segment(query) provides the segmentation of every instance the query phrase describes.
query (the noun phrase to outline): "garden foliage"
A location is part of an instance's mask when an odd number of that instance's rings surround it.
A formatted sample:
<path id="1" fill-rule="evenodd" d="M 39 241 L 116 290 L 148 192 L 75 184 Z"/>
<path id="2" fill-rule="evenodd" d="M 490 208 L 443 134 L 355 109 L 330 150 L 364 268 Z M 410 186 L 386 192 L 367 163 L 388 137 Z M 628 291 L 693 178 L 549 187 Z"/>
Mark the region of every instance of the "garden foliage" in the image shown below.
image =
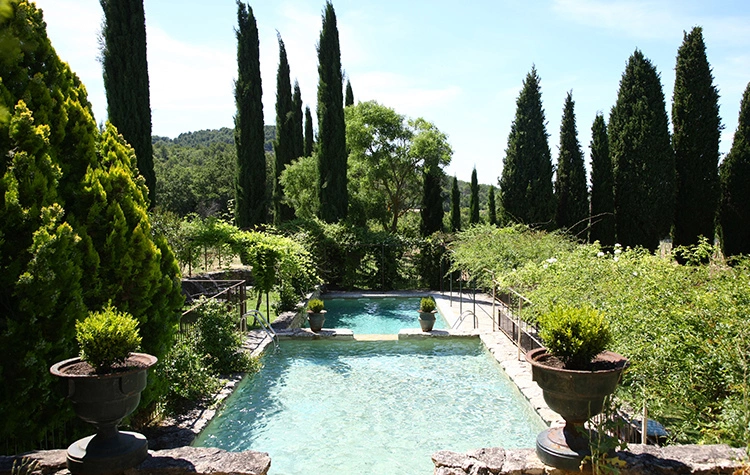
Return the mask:
<path id="1" fill-rule="evenodd" d="M 135 352 L 141 344 L 142 339 L 138 330 L 138 322 L 128 313 L 119 311 L 110 304 L 99 312 L 90 312 L 86 319 L 76 323 L 76 339 L 79 346 L 81 358 L 95 368 L 97 372 L 105 372 L 109 370 L 116 364 L 124 362 L 131 352 Z"/>

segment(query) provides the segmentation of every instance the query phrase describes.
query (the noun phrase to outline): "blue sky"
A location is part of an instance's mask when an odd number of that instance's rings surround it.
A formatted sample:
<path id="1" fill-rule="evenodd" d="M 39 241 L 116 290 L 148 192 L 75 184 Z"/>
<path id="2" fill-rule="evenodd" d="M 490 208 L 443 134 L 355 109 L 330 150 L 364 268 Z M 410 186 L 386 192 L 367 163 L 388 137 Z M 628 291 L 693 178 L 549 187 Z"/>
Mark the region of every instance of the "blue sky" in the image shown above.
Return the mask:
<path id="1" fill-rule="evenodd" d="M 579 140 L 588 160 L 591 125 L 598 110 L 608 119 L 627 60 L 637 47 L 653 62 L 661 76 L 668 114 L 671 110 L 675 58 L 685 31 L 702 25 L 709 59 L 720 94 L 720 112 L 724 126 L 720 152 L 728 153 L 737 123 L 741 96 L 750 79 L 750 3 L 745 0 L 543 0 L 450 1 L 404 0 L 334 0 L 340 36 L 342 65 L 352 84 L 356 101 L 376 100 L 409 117 L 425 117 L 446 133 L 455 153 L 446 173 L 467 181 L 476 165 L 480 183 L 497 184 L 517 100 L 525 76 L 534 64 L 539 74 L 553 163 L 557 158 L 563 102 L 568 91 L 573 91 Z M 227 0 L 145 0 L 153 134 L 173 137 L 183 132 L 232 126 L 234 113 L 233 82 L 236 77 L 236 2 Z M 275 124 L 275 79 L 278 62 L 277 29 L 286 44 L 293 79 L 299 80 L 303 100 L 314 113 L 317 83 L 317 50 L 324 0 L 265 0 L 251 3 L 259 28 L 265 124 Z M 50 37 L 59 55 L 67 61 L 87 86 L 97 121 L 106 119 L 106 105 L 99 62 L 97 37 L 102 16 L 98 0 L 35 0 L 44 11 Z"/>

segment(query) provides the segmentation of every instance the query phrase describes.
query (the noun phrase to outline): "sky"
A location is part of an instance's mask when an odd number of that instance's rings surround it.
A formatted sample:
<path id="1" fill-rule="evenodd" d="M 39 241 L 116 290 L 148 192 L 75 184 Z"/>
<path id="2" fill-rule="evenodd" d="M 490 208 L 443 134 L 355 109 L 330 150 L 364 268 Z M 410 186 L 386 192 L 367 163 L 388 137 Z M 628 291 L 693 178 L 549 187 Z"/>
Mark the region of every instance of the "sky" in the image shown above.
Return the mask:
<path id="1" fill-rule="evenodd" d="M 468 182 L 474 167 L 480 183 L 497 185 L 519 93 L 527 73 L 535 66 L 541 79 L 541 89 L 552 160 L 556 163 L 559 147 L 559 132 L 565 95 L 572 90 L 579 141 L 588 167 L 592 123 L 597 113 L 603 113 L 607 123 L 628 58 L 638 48 L 660 72 L 667 112 L 671 115 L 675 60 L 685 32 L 701 25 L 709 59 L 720 96 L 720 113 L 724 127 L 719 150 L 728 153 L 736 127 L 741 97 L 750 80 L 750 3 L 746 0 L 528 0 L 333 0 L 339 30 L 342 66 L 352 85 L 355 101 L 375 100 L 410 118 L 424 117 L 446 133 L 454 153 L 446 172 Z M 236 48 L 237 2 L 228 0 L 144 0 L 153 134 L 174 138 L 184 132 L 233 126 L 234 108 L 233 85 L 237 75 Z M 264 0 L 250 3 L 259 28 L 261 75 L 265 124 L 275 124 L 275 89 L 279 55 L 277 31 L 285 43 L 293 82 L 298 79 L 303 100 L 315 117 L 318 75 L 316 46 L 320 33 L 324 0 Z M 59 56 L 70 65 L 86 85 L 97 123 L 106 120 L 106 103 L 98 52 L 102 13 L 98 0 L 35 0 L 43 10 L 49 36 Z"/>

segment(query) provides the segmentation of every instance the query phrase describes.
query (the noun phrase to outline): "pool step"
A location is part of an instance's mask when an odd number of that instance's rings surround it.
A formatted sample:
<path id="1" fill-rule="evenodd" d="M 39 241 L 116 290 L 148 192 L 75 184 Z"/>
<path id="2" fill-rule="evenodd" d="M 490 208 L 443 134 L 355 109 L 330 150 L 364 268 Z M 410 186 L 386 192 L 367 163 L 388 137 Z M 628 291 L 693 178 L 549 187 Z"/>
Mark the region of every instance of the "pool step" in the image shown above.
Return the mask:
<path id="1" fill-rule="evenodd" d="M 399 336 L 396 334 L 363 334 L 359 335 L 355 334 L 353 338 L 357 341 L 394 341 L 399 339 Z"/>

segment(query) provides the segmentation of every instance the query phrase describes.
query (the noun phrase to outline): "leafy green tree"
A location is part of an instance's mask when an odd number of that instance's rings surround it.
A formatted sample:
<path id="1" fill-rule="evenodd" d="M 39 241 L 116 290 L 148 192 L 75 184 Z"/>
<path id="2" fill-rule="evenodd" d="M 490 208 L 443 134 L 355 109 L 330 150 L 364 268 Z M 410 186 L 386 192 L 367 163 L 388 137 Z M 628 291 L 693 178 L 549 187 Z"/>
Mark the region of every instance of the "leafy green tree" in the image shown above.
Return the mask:
<path id="1" fill-rule="evenodd" d="M 675 154 L 676 180 L 676 202 L 673 235 L 674 245 L 697 245 L 700 236 L 713 240 L 715 232 L 715 222 L 720 193 L 718 168 L 720 135 L 722 127 L 719 115 L 718 93 L 707 58 L 701 27 L 694 27 L 690 33 L 685 33 L 683 43 L 678 51 L 672 110 L 673 135 L 672 142 Z"/>
<path id="2" fill-rule="evenodd" d="M 431 166 L 440 167 L 450 162 L 450 148 L 447 144 L 445 135 L 439 132 L 435 126 L 421 118 L 408 121 L 392 109 L 372 101 L 359 103 L 346 109 L 347 146 L 351 151 L 352 161 L 360 162 L 367 186 L 383 196 L 379 201 L 385 205 L 389 222 L 383 226 L 393 233 L 397 232 L 399 218 L 419 204 L 422 188 L 421 177 L 427 163 Z"/>
<path id="3" fill-rule="evenodd" d="M 283 190 L 278 178 L 286 164 L 291 164 L 294 159 L 298 158 L 297 153 L 296 133 L 294 104 L 290 79 L 290 71 L 284 43 L 278 33 L 279 55 L 279 63 L 277 75 L 276 99 L 276 140 L 274 144 L 275 154 L 275 179 L 273 185 L 274 220 L 276 224 L 292 219 L 294 215 L 292 208 L 287 205 L 283 199 Z"/>
<path id="4" fill-rule="evenodd" d="M 318 183 L 320 203 L 320 217 L 327 222 L 336 222 L 346 218 L 348 210 L 347 167 L 347 157 L 339 37 L 334 9 L 331 1 L 326 1 L 318 47 L 319 73 L 317 111 L 318 117 L 318 162 L 319 176 Z"/>
<path id="5" fill-rule="evenodd" d="M 613 167 L 615 216 L 617 239 L 624 246 L 641 246 L 653 250 L 658 247 L 660 239 L 668 237 L 674 216 L 675 190 L 675 170 L 674 153 L 671 147 L 664 96 L 659 76 L 654 65 L 637 49 L 630 58 L 622 77 L 616 103 L 611 112 L 609 126 L 609 144 Z"/>
<path id="6" fill-rule="evenodd" d="M 497 225 L 497 216 L 495 194 L 495 190 L 494 186 L 490 186 L 488 194 L 488 223 L 491 225 Z"/>
<path id="7" fill-rule="evenodd" d="M 311 112 L 309 106 L 306 106 L 305 111 L 304 139 L 304 152 L 303 156 L 308 157 L 313 156 L 314 138 L 313 125 Z"/>
<path id="8" fill-rule="evenodd" d="M 479 224 L 479 188 L 476 169 L 475 167 L 472 172 L 471 179 L 471 189 L 470 212 L 470 224 Z"/>
<path id="9" fill-rule="evenodd" d="M 313 156 L 306 156 L 293 161 L 292 164 L 285 167 L 280 176 L 280 182 L 284 191 L 284 200 L 294 209 L 296 217 L 304 219 L 311 219 L 316 216 L 319 206 L 318 188 L 315 185 L 318 175 L 317 165 L 318 166 L 317 158 Z"/>
<path id="10" fill-rule="evenodd" d="M 523 82 L 523 88 L 518 98 L 515 118 L 511 126 L 500 182 L 502 208 L 508 219 L 518 222 L 548 228 L 552 227 L 555 211 L 555 206 L 552 180 L 553 172 L 541 99 L 540 79 L 534 66 Z"/>
<path id="11" fill-rule="evenodd" d="M 347 77 L 346 86 L 345 100 L 344 103 L 345 107 L 347 106 L 354 105 L 354 99 L 353 92 L 350 81 Z"/>
<path id="12" fill-rule="evenodd" d="M 458 180 L 454 175 L 453 182 L 451 192 L 451 231 L 456 232 L 461 230 L 461 216 L 460 195 L 458 187 Z"/>
<path id="13" fill-rule="evenodd" d="M 99 0 L 104 13 L 104 18 L 101 31 L 102 39 L 101 61 L 108 108 L 108 118 L 136 151 L 138 171 L 145 177 L 150 206 L 155 206 L 156 176 L 154 171 L 151 135 L 152 130 L 147 55 L 145 18 L 143 0 Z"/>
<path id="14" fill-rule="evenodd" d="M 235 189 L 235 218 L 237 225 L 241 228 L 253 227 L 266 222 L 268 211 L 266 184 L 266 156 L 263 148 L 264 138 L 262 94 L 259 58 L 259 41 L 256 21 L 251 7 L 238 0 L 237 5 L 238 10 L 237 49 L 238 77 L 235 83 L 235 99 L 237 111 L 235 117 L 235 140 L 237 152 L 237 163 Z"/>
<path id="15" fill-rule="evenodd" d="M 588 192 L 586 182 L 586 174 L 583 155 L 577 136 L 574 107 L 575 103 L 572 98 L 573 93 L 569 92 L 566 97 L 560 133 L 560 151 L 556 173 L 555 189 L 557 208 L 555 219 L 558 228 L 564 229 L 575 235 L 586 229 L 589 212 Z"/>
<path id="16" fill-rule="evenodd" d="M 741 254 L 750 255 L 750 188 L 748 184 L 750 180 L 750 82 L 743 95 L 740 110 L 737 129 L 734 135 L 733 143 L 729 153 L 720 166 L 721 199 L 719 214 L 719 219 L 722 231 L 722 244 L 725 255 L 737 255 Z"/>
<path id="17" fill-rule="evenodd" d="M 603 115 L 598 112 L 592 126 L 592 139 L 590 144 L 591 156 L 591 212 L 589 242 L 599 241 L 602 247 L 609 248 L 615 244 L 614 199 L 612 163 L 610 157 L 607 127 Z"/>

